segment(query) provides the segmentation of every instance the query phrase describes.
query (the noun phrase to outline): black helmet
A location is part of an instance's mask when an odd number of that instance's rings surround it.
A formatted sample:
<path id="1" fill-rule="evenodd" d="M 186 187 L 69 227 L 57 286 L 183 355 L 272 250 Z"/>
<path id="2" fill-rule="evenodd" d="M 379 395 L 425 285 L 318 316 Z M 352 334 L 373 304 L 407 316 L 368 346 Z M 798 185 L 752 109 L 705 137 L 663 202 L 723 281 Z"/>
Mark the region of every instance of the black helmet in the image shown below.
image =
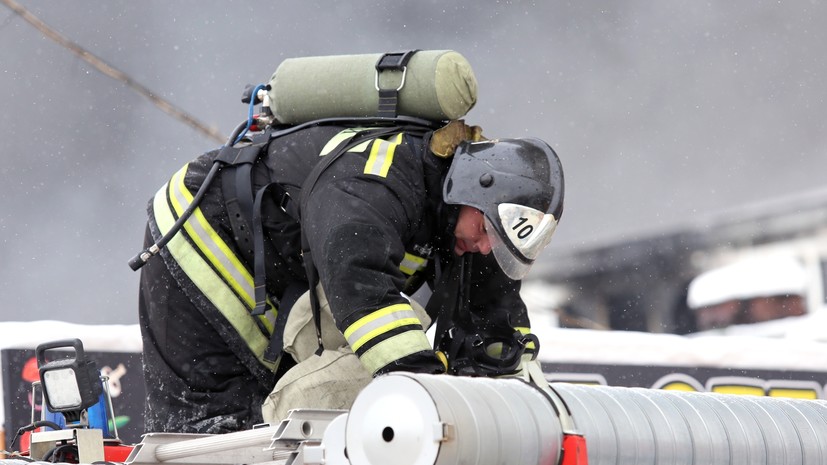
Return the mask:
<path id="1" fill-rule="evenodd" d="M 541 251 L 549 241 L 563 212 L 564 178 L 561 163 L 553 149 L 543 141 L 535 138 L 501 139 L 478 142 L 462 142 L 458 147 L 443 187 L 443 197 L 446 204 L 466 205 L 479 209 L 484 214 L 486 226 L 494 255 L 504 272 L 512 279 L 522 279 Z"/>

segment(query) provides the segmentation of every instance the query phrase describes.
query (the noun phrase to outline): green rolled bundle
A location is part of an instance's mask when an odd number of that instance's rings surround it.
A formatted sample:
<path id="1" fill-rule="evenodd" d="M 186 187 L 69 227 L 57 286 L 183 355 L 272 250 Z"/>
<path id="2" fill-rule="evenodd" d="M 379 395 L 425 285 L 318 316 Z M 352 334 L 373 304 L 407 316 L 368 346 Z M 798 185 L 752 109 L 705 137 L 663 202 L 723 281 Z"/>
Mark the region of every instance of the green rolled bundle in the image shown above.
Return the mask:
<path id="1" fill-rule="evenodd" d="M 376 63 L 383 54 L 371 54 L 292 58 L 282 62 L 272 76 L 269 91 L 270 107 L 278 121 L 288 124 L 297 124 L 317 119 L 337 117 L 368 117 L 377 115 L 379 99 L 376 83 Z M 464 117 L 477 101 L 477 82 L 470 64 L 461 54 L 449 50 L 417 51 L 407 64 L 403 87 L 399 90 L 397 107 L 399 115 L 418 117 L 434 121 L 453 120 Z M 396 89 L 402 82 L 403 71 L 386 70 L 379 73 L 378 84 L 381 89 Z"/>

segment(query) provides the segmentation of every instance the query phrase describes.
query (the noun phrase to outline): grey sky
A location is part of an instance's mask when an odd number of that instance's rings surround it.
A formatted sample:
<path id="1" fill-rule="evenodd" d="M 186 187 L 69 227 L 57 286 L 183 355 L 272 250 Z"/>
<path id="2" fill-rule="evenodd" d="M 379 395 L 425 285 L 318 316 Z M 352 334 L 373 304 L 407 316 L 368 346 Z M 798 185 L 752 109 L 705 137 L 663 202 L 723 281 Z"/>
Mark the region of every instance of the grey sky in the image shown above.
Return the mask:
<path id="1" fill-rule="evenodd" d="M 284 57 L 393 51 L 411 48 L 457 50 L 471 61 L 480 84 L 478 103 L 466 119 L 482 126 L 489 137 L 539 136 L 554 146 L 563 161 L 567 181 L 566 210 L 554 241 L 542 259 L 553 263 L 555 254 L 572 248 L 628 239 L 679 226 L 704 213 L 821 188 L 827 166 L 827 111 L 823 44 L 827 43 L 827 6 L 822 2 L 735 1 L 731 2 L 631 1 L 514 2 L 442 1 L 308 2 L 94 1 L 20 1 L 44 22 L 226 135 L 247 113 L 239 98 L 245 84 L 265 82 Z M 126 263 L 142 246 L 146 202 L 178 167 L 216 144 L 158 110 L 148 100 L 91 68 L 0 5 L 0 197 L 0 320 L 58 319 L 94 323 L 136 323 L 137 276 Z"/>

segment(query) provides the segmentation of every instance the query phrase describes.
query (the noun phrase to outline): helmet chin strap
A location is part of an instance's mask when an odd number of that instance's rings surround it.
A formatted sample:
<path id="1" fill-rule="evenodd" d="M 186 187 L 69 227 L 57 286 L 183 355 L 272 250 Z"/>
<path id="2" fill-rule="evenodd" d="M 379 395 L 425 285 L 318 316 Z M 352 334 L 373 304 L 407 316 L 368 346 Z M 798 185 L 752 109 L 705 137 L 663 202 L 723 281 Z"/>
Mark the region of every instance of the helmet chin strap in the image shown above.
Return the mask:
<path id="1" fill-rule="evenodd" d="M 440 237 L 438 243 L 445 245 L 444 253 L 448 254 L 452 254 L 456 243 L 455 230 L 459 217 L 461 205 L 443 204 L 439 216 L 441 225 L 438 229 L 442 237 Z"/>

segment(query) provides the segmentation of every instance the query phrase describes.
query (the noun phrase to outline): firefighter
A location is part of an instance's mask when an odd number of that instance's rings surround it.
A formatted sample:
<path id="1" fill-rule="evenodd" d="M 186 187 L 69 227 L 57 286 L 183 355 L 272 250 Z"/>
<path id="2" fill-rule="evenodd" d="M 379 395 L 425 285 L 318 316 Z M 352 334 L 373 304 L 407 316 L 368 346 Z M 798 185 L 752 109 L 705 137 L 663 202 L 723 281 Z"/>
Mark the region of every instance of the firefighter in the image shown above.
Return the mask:
<path id="1" fill-rule="evenodd" d="M 479 128 L 456 121 L 436 131 L 385 130 L 378 136 L 365 128 L 318 124 L 269 140 L 247 173 L 256 194 L 253 209 L 227 186 L 240 178 L 226 175 L 211 185 L 183 229 L 141 270 L 139 314 L 144 346 L 144 370 L 147 392 L 145 430 L 162 432 L 219 433 L 247 429 L 264 420 L 275 421 L 292 407 L 347 408 L 353 397 L 372 377 L 394 371 L 495 376 L 518 372 L 521 360 L 535 356 L 538 343 L 531 336 L 526 308 L 519 295 L 520 281 L 552 236 L 563 209 L 563 175 L 558 157 L 545 142 L 534 138 L 482 140 Z M 189 205 L 220 151 L 210 151 L 186 165 L 150 200 L 146 245 L 156 242 Z M 424 309 L 410 298 L 425 282 L 433 292 Z M 259 270 L 265 278 L 266 306 L 252 283 Z M 425 333 L 432 321 L 438 333 L 436 351 Z M 322 171 L 316 169 L 320 160 L 336 156 Z"/>

